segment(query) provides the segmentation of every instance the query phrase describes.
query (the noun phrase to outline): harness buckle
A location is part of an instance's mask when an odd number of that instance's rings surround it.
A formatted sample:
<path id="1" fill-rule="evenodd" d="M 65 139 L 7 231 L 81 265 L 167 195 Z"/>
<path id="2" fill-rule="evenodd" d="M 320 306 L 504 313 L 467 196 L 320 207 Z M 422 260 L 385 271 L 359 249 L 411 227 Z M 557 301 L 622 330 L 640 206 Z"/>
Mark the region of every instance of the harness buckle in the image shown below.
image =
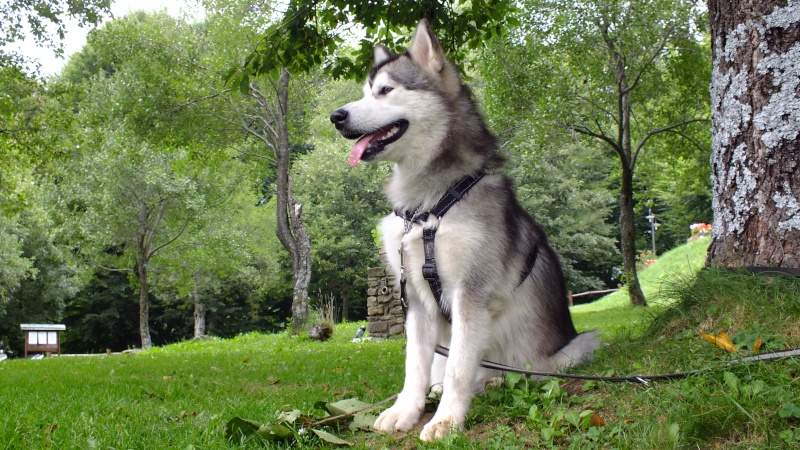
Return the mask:
<path id="1" fill-rule="evenodd" d="M 438 273 L 436 265 L 434 262 L 425 262 L 422 266 L 422 270 L 423 278 L 427 280 L 436 280 L 438 283 Z"/>

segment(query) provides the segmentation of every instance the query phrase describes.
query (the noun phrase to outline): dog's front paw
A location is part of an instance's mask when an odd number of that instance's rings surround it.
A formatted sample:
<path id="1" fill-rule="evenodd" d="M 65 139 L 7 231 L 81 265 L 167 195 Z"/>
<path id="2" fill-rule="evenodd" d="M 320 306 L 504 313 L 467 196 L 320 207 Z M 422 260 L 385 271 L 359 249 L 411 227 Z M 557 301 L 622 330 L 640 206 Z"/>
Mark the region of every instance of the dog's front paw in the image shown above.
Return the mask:
<path id="1" fill-rule="evenodd" d="M 441 418 L 435 416 L 429 423 L 424 426 L 420 436 L 420 439 L 424 441 L 432 441 L 440 439 L 452 433 L 461 429 L 461 424 L 452 416 Z"/>
<path id="2" fill-rule="evenodd" d="M 381 413 L 373 426 L 378 431 L 384 431 L 388 432 L 399 431 L 409 431 L 418 421 L 422 411 L 412 405 L 405 405 L 398 402 L 395 405 Z"/>

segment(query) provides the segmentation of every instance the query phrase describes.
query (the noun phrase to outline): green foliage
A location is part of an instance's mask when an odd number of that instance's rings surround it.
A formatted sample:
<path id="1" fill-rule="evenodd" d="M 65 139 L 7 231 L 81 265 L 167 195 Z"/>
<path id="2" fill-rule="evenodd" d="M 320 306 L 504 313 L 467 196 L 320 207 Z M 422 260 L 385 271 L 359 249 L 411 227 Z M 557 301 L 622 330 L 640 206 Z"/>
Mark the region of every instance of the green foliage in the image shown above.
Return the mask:
<path id="1" fill-rule="evenodd" d="M 312 243 L 314 267 L 312 274 L 311 292 L 329 293 L 349 304 L 353 314 L 349 317 L 364 317 L 366 310 L 365 300 L 367 268 L 381 265 L 371 234 L 377 224 L 377 220 L 386 213 L 387 207 L 381 189 L 386 175 L 385 168 L 374 166 L 351 168 L 347 165 L 346 154 L 340 147 L 329 142 L 319 141 L 315 151 L 298 159 L 294 165 L 296 173 L 293 181 L 295 193 L 304 205 L 305 221 Z"/>
<path id="2" fill-rule="evenodd" d="M 17 289 L 23 280 L 35 274 L 32 260 L 24 256 L 22 239 L 25 235 L 25 231 L 16 218 L 10 218 L 0 215 L 0 277 L 3 281 L 0 285 L 0 313 L 5 312 L 6 303 L 8 302 L 11 291 Z"/>
<path id="3" fill-rule="evenodd" d="M 605 287 L 601 280 L 610 278 L 609 268 L 617 263 L 615 229 L 609 222 L 614 200 L 613 195 L 605 185 L 610 168 L 597 163 L 600 151 L 594 146 L 564 143 L 560 146 L 538 147 L 530 148 L 531 141 L 526 133 L 520 131 L 508 144 L 505 149 L 510 155 L 509 173 L 518 184 L 517 193 L 522 206 L 531 213 L 545 230 L 552 245 L 561 259 L 570 290 L 580 292 Z"/>
<path id="4" fill-rule="evenodd" d="M 528 437 L 527 443 L 535 445 L 539 448 L 572 448 L 601 447 L 619 443 L 619 435 L 624 432 L 625 427 L 621 425 L 606 427 L 603 419 L 586 406 L 596 401 L 592 396 L 585 396 L 572 395 L 561 387 L 560 383 L 554 379 L 544 382 L 536 382 L 515 373 L 506 373 L 504 389 L 490 391 L 488 396 L 490 400 L 499 401 L 506 405 L 508 414 L 525 416 L 526 426 L 534 430 L 534 434 Z"/>
<path id="5" fill-rule="evenodd" d="M 465 58 L 465 49 L 473 50 L 482 47 L 486 37 L 500 35 L 508 25 L 517 23 L 512 13 L 515 7 L 513 2 L 502 0 L 475 2 L 408 1 L 404 2 L 368 2 L 348 0 L 330 0 L 325 2 L 307 1 L 290 1 L 282 15 L 282 20 L 269 25 L 254 51 L 248 55 L 243 64 L 230 70 L 226 76 L 233 89 L 247 92 L 252 78 L 264 74 L 274 76 L 280 68 L 285 68 L 294 73 L 308 72 L 322 66 L 325 72 L 335 78 L 363 78 L 372 62 L 372 49 L 375 42 L 382 42 L 394 48 L 406 41 L 408 33 L 413 30 L 420 18 L 427 18 L 434 30 L 444 33 L 440 40 L 453 61 L 462 62 Z M 364 35 L 354 53 L 340 50 L 353 35 L 348 32 L 355 22 L 363 27 Z"/>
<path id="6" fill-rule="evenodd" d="M 26 28 L 39 46 L 51 46 L 58 54 L 62 52 L 62 41 L 65 36 L 66 28 L 64 21 L 70 18 L 76 20 L 79 26 L 96 25 L 110 9 L 111 0 L 12 0 L 0 4 L 0 47 L 24 39 Z M 5 50 L 0 50 L 0 61 L 8 57 Z M 58 40 L 54 40 L 51 35 L 51 27 L 54 27 Z"/>
<path id="7" fill-rule="evenodd" d="M 138 316 L 138 298 L 126 274 L 119 272 L 99 272 L 90 281 L 67 305 L 63 312 L 61 322 L 66 325 L 66 330 L 62 335 L 62 351 L 66 353 L 104 353 L 107 349 L 118 352 L 140 345 L 139 336 L 138 321 L 130 319 Z"/>

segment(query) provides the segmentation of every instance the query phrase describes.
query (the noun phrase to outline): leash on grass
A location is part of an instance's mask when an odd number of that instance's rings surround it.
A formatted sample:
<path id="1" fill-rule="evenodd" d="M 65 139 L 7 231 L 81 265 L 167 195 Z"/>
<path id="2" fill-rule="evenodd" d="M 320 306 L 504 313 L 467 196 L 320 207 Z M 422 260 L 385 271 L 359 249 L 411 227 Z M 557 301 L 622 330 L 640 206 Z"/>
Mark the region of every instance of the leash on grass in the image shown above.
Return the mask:
<path id="1" fill-rule="evenodd" d="M 650 382 L 669 379 L 682 379 L 703 372 L 723 367 L 731 366 L 754 361 L 769 361 L 791 357 L 800 357 L 800 349 L 786 350 L 743 357 L 704 368 L 681 372 L 653 375 L 621 376 L 622 377 L 583 375 L 577 374 L 538 372 L 514 367 L 486 360 L 481 360 L 480 366 L 488 369 L 534 376 L 612 382 L 627 382 L 648 385 Z M 449 348 L 437 344 L 436 353 L 445 357 L 449 357 Z"/>
<path id="2" fill-rule="evenodd" d="M 655 375 L 645 375 L 621 377 L 600 376 L 573 374 L 540 372 L 517 368 L 486 360 L 482 360 L 480 366 L 486 368 L 506 372 L 517 373 L 534 376 L 613 382 L 627 382 L 648 385 L 653 381 L 672 379 L 682 379 L 703 372 L 713 370 L 718 368 L 756 361 L 767 361 L 800 356 L 800 348 L 767 353 L 744 357 L 704 368 L 689 371 Z M 396 394 L 386 399 L 357 410 L 340 415 L 326 418 L 312 424 L 312 427 L 345 418 L 397 399 L 398 395 Z M 438 344 L 435 350 L 438 355 L 449 357 L 449 349 Z"/>

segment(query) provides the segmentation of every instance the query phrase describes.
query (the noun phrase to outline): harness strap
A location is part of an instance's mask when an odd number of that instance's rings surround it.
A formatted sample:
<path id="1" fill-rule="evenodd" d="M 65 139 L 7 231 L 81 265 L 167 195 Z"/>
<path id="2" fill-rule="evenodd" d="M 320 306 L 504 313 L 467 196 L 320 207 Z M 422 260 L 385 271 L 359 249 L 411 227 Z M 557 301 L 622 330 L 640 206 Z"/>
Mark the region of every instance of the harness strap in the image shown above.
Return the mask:
<path id="1" fill-rule="evenodd" d="M 435 298 L 440 310 L 449 323 L 452 323 L 452 318 L 449 309 L 444 308 L 442 302 L 442 292 L 441 283 L 436 265 L 435 256 L 435 242 L 436 228 L 423 228 L 423 244 L 425 260 L 422 269 L 423 278 L 427 281 Z"/>
<path id="2" fill-rule="evenodd" d="M 431 210 L 421 212 L 405 210 L 395 210 L 395 214 L 407 222 L 406 233 L 412 224 L 423 224 L 432 213 L 439 219 L 472 188 L 486 175 L 482 170 L 475 175 L 468 175 L 450 187 Z M 437 228 L 423 228 L 423 244 L 425 260 L 422 267 L 423 277 L 428 283 L 440 310 L 448 322 L 453 323 L 449 310 L 443 309 L 441 283 L 436 265 L 435 254 L 435 237 Z M 407 301 L 405 294 L 405 277 L 401 278 L 401 304 L 405 312 Z M 402 259 L 402 248 L 401 251 L 401 271 L 404 270 Z"/>
<path id="3" fill-rule="evenodd" d="M 485 176 L 485 172 L 482 171 L 474 176 L 466 176 L 457 183 L 449 188 L 445 194 L 430 211 L 439 218 L 440 218 L 457 202 L 476 184 Z"/>

